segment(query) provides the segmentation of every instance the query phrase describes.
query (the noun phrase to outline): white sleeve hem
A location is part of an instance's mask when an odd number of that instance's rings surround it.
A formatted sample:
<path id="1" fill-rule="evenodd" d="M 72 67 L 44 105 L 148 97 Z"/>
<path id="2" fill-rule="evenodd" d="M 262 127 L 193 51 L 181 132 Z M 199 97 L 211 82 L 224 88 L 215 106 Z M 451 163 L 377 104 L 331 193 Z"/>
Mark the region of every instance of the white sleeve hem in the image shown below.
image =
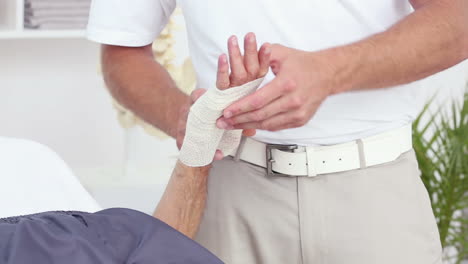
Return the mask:
<path id="1" fill-rule="evenodd" d="M 107 30 L 105 31 L 94 29 L 88 28 L 86 32 L 86 39 L 103 44 L 131 47 L 139 47 L 148 45 L 155 41 L 156 37 L 151 34 L 146 35 L 142 36 L 141 34 L 137 34 L 128 32 Z"/>

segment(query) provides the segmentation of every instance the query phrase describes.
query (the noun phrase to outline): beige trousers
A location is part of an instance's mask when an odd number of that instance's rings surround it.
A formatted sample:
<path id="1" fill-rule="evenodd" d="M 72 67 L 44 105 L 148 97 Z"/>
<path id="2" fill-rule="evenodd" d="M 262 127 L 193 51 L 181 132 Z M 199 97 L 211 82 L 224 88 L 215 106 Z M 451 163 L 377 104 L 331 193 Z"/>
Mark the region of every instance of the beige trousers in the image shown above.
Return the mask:
<path id="1" fill-rule="evenodd" d="M 311 178 L 282 175 L 271 177 L 266 175 L 265 169 L 242 161 L 235 161 L 230 157 L 214 163 L 209 180 L 207 207 L 196 240 L 229 264 L 292 264 L 298 263 L 315 264 L 441 264 L 441 248 L 438 231 L 426 189 L 420 179 L 420 174 L 414 152 L 410 151 L 402 155 L 395 161 L 369 168 L 319 176 Z"/>

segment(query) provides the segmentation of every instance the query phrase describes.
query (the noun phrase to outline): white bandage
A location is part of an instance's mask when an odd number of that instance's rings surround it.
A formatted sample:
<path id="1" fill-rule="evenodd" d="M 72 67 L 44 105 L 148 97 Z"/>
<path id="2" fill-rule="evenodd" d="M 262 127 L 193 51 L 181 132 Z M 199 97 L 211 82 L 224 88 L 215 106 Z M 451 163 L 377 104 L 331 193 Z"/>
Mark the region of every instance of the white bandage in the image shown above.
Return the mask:
<path id="1" fill-rule="evenodd" d="M 240 142 L 242 134 L 242 130 L 225 130 L 217 128 L 216 123 L 217 119 L 223 115 L 223 110 L 234 102 L 252 93 L 259 87 L 264 78 L 261 78 L 240 86 L 231 88 L 224 90 L 213 89 L 206 92 L 203 96 L 199 98 L 191 108 L 188 117 L 186 129 L 186 133 L 179 157 L 180 161 L 188 166 L 195 167 L 206 166 L 212 162 L 217 149 L 220 149 L 224 155 L 232 155 L 237 148 Z"/>

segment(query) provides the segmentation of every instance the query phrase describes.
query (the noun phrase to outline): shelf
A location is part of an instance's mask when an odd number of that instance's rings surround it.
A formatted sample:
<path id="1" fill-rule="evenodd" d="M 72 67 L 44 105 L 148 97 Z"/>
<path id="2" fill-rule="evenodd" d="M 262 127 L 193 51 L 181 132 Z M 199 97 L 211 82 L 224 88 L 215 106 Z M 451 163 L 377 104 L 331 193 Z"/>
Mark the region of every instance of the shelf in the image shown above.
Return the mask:
<path id="1" fill-rule="evenodd" d="M 61 39 L 66 38 L 85 38 L 85 30 L 29 30 L 26 29 L 22 30 L 0 30 L 0 39 Z"/>
<path id="2" fill-rule="evenodd" d="M 0 0 L 0 40 L 30 39 L 85 39 L 85 29 L 58 30 L 24 29 L 24 0 Z"/>

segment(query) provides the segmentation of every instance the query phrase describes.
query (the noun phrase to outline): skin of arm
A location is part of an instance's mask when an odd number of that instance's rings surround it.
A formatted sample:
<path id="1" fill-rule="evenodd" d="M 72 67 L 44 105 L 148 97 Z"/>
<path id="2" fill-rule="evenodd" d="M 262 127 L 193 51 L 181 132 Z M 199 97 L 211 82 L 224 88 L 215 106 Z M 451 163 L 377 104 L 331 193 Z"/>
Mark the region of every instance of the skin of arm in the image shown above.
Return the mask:
<path id="1" fill-rule="evenodd" d="M 416 1 L 411 1 L 416 10 L 415 12 L 385 32 L 376 35 L 363 41 L 345 47 L 341 50 L 337 49 L 337 59 L 345 60 L 344 56 L 353 59 L 351 68 L 347 70 L 338 69 L 337 71 L 343 74 L 340 78 L 343 84 L 331 92 L 337 93 L 349 90 L 369 89 L 385 87 L 408 83 L 424 78 L 448 68 L 468 58 L 468 2 L 464 0 L 448 0 Z M 364 75 L 360 78 L 351 78 L 356 74 Z M 353 56 L 345 55 L 353 52 L 358 52 Z"/>
<path id="2" fill-rule="evenodd" d="M 189 237 L 194 238 L 201 220 L 202 214 L 205 206 L 207 193 L 207 182 L 210 166 L 200 167 L 189 167 L 178 161 L 161 200 L 154 214 L 155 217 L 165 222 Z M 268 70 L 270 55 L 269 49 L 270 45 L 266 43 L 257 52 L 257 43 L 254 34 L 250 33 L 245 36 L 245 51 L 242 57 L 236 37 L 231 37 L 228 42 L 229 58 L 225 53 L 218 57 L 217 88 L 222 90 L 227 89 L 244 84 L 253 80 L 264 77 Z M 191 98 L 194 103 L 205 91 L 199 89 L 192 93 Z M 256 131 L 247 130 L 243 131 L 244 136 L 253 136 Z M 183 117 L 181 122 L 185 125 L 187 117 Z"/>
<path id="3" fill-rule="evenodd" d="M 189 107 L 202 95 L 205 90 L 201 89 L 197 89 L 189 96 L 180 91 L 167 71 L 154 58 L 151 45 L 140 47 L 126 47 L 107 45 L 102 45 L 101 54 L 101 62 L 105 83 L 114 98 L 133 112 L 142 119 L 160 129 L 170 136 L 176 139 L 178 148 L 180 149 L 185 135 L 185 129 Z M 252 77 L 244 72 L 236 73 L 229 76 L 233 85 Z M 255 38 L 252 34 L 253 42 L 246 42 L 246 52 L 253 54 L 252 49 L 257 47 Z M 215 159 L 222 159 L 223 154 L 218 151 Z M 233 49 L 231 43 L 229 47 L 230 53 Z M 251 135 L 252 132 L 247 131 L 247 135 Z M 255 65 L 254 63 L 249 63 L 248 66 Z M 266 50 L 264 46 L 262 53 Z M 247 59 L 253 56 L 246 56 Z M 267 67 L 263 65 L 263 70 Z"/>
<path id="4" fill-rule="evenodd" d="M 190 238 L 194 237 L 198 229 L 205 205 L 207 192 L 207 182 L 210 166 L 200 167 L 188 167 L 179 161 L 176 165 L 165 191 L 155 211 L 154 216 Z"/>
<path id="5" fill-rule="evenodd" d="M 172 137 L 176 137 L 177 131 L 177 123 L 173 121 L 178 119 L 181 107 L 189 103 L 189 97 L 177 88 L 174 82 L 166 70 L 154 59 L 152 51 L 151 45 L 140 47 L 124 47 L 107 45 L 103 45 L 101 52 L 101 62 L 105 82 L 109 90 L 115 99 L 126 107 L 130 109 L 137 115 L 147 122 L 157 127 Z"/>
<path id="6" fill-rule="evenodd" d="M 330 95 L 357 90 L 383 88 L 412 82 L 439 72 L 468 58 L 468 0 L 414 0 L 410 1 L 416 10 L 386 31 L 351 44 L 314 52 L 307 52 L 273 44 L 271 64 L 272 71 L 276 76 L 274 80 L 250 96 L 242 99 L 225 109 L 224 118 L 218 119 L 217 127 L 229 129 L 260 129 L 274 131 L 302 126 L 309 121 L 325 98 Z"/>

